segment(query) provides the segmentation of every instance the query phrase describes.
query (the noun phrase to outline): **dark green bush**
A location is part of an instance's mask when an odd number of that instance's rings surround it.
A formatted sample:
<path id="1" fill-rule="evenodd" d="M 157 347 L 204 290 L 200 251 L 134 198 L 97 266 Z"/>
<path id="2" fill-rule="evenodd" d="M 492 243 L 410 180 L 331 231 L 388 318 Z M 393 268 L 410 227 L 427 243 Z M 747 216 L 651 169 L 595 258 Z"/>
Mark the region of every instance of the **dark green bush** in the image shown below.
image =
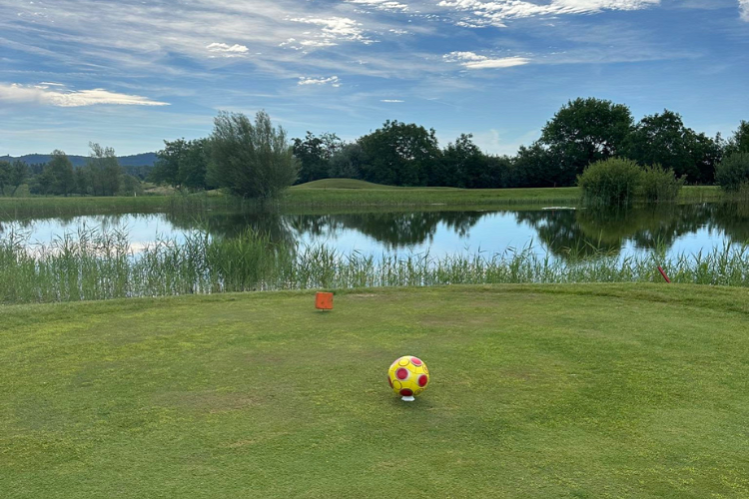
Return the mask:
<path id="1" fill-rule="evenodd" d="M 581 189 L 584 202 L 597 205 L 620 206 L 629 204 L 634 200 L 640 181 L 642 170 L 634 161 L 618 158 L 611 158 L 606 160 L 596 162 L 588 166 L 578 178 L 578 184 Z"/>
<path id="2" fill-rule="evenodd" d="M 648 202 L 667 202 L 674 201 L 677 197 L 686 180 L 685 176 L 677 178 L 673 170 L 663 168 L 659 165 L 644 167 L 641 173 L 640 182 L 639 197 Z"/>
<path id="3" fill-rule="evenodd" d="M 717 165 L 715 175 L 716 183 L 721 186 L 723 190 L 730 192 L 737 192 L 746 187 L 749 182 L 749 153 L 743 153 L 735 153 L 723 159 L 723 161 Z"/>

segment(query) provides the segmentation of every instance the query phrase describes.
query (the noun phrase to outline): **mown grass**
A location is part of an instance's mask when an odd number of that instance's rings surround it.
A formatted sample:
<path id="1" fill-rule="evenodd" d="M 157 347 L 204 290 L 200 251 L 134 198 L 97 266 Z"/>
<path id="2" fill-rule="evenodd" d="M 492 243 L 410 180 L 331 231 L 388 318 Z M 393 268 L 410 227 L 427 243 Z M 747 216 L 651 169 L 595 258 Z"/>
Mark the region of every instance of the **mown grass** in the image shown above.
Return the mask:
<path id="1" fill-rule="evenodd" d="M 378 184 L 356 179 L 336 178 L 331 179 L 325 179 L 317 180 L 290 187 L 292 191 L 312 189 L 355 189 L 359 190 L 364 189 L 391 190 L 401 189 L 401 187 Z"/>
<path id="2" fill-rule="evenodd" d="M 37 216 L 49 216 L 127 213 L 148 213 L 184 210 L 240 210 L 267 209 L 290 210 L 332 208 L 351 208 L 366 209 L 390 207 L 394 208 L 411 207 L 468 207 L 479 208 L 491 206 L 500 207 L 551 205 L 577 206 L 581 202 L 580 191 L 577 187 L 560 188 L 498 189 L 417 188 L 385 186 L 349 179 L 329 179 L 291 187 L 278 199 L 261 202 L 256 200 L 244 200 L 216 192 L 185 195 L 155 195 L 135 197 L 56 197 L 0 198 L 0 221 Z M 703 202 L 723 200 L 727 197 L 715 186 L 689 186 L 682 189 L 678 202 Z"/>
<path id="3" fill-rule="evenodd" d="M 418 206 L 441 205 L 483 206 L 492 205 L 496 206 L 522 204 L 528 205 L 539 204 L 570 204 L 575 205 L 581 203 L 581 193 L 578 187 L 556 188 L 493 189 L 470 189 L 384 186 L 351 179 L 327 179 L 291 187 L 279 203 L 284 206 L 383 206 Z M 678 202 L 704 202 L 724 199 L 724 194 L 716 186 L 689 186 L 682 189 Z"/>
<path id="4" fill-rule="evenodd" d="M 336 295 L 333 313 L 315 313 L 312 294 L 295 292 L 4 307 L 0 336 L 0 498 L 162 498 L 291 497 L 323 498 L 374 497 L 672 498 L 749 497 L 746 416 L 749 412 L 749 293 L 742 289 L 651 285 L 504 286 L 352 291 Z M 411 405 L 401 402 L 388 388 L 385 377 L 390 362 L 402 354 L 418 355 L 428 363 L 433 378 L 429 389 Z"/>
<path id="5" fill-rule="evenodd" d="M 279 202 L 286 206 L 318 206 L 323 205 L 374 206 L 383 205 L 396 206 L 403 205 L 412 206 L 435 205 L 469 205 L 473 206 L 544 203 L 573 203 L 579 200 L 580 194 L 578 188 L 522 189 L 472 189 L 413 187 L 399 187 L 385 186 L 346 179 L 330 179 L 291 187 Z"/>

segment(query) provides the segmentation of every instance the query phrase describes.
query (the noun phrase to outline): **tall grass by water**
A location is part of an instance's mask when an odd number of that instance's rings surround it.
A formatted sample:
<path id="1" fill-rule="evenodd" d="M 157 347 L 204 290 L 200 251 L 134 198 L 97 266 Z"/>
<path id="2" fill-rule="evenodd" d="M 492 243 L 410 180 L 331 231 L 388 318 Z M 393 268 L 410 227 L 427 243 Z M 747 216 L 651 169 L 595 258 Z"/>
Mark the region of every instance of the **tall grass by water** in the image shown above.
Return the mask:
<path id="1" fill-rule="evenodd" d="M 163 239 L 139 249 L 123 231 L 102 232 L 81 230 L 76 234 L 67 234 L 46 245 L 29 245 L 22 233 L 9 229 L 0 241 L 0 302 L 8 303 L 57 302 L 247 291 L 302 289 L 334 289 L 399 286 L 427 286 L 457 284 L 630 282 L 662 281 L 656 266 L 663 265 L 673 282 L 733 286 L 749 286 L 749 246 L 727 245 L 693 255 L 665 256 L 664 251 L 655 251 L 640 257 L 617 257 L 604 254 L 577 259 L 573 248 L 567 260 L 538 255 L 531 247 L 492 255 L 478 252 L 434 258 L 427 254 L 385 254 L 378 258 L 360 253 L 343 254 L 325 246 L 299 247 L 284 243 L 273 243 L 268 237 L 248 231 L 231 238 L 214 238 L 203 232 L 185 234 L 184 241 Z"/>

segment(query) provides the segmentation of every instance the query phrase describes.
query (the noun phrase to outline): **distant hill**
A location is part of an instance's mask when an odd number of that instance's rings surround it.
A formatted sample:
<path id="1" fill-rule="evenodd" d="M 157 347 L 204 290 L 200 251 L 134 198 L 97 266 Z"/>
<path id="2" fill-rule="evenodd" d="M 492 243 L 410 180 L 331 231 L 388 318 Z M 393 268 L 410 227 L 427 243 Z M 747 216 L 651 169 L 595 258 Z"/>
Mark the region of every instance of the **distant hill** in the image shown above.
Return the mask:
<path id="1" fill-rule="evenodd" d="M 119 164 L 124 167 L 153 166 L 156 159 L 156 153 L 151 152 L 127 156 L 118 156 Z M 30 165 L 46 163 L 51 159 L 51 155 L 47 154 L 30 154 L 15 158 L 8 156 L 0 157 L 0 160 L 9 160 L 20 159 Z M 85 165 L 87 158 L 86 156 L 68 156 L 74 167 L 79 167 Z"/>

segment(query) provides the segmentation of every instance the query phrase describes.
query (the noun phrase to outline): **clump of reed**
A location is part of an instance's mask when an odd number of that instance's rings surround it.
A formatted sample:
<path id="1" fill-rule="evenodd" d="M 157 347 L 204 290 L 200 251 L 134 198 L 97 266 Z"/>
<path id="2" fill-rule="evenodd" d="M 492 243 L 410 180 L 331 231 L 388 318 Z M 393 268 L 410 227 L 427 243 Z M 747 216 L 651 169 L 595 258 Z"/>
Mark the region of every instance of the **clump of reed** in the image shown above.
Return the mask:
<path id="1" fill-rule="evenodd" d="M 138 249 L 125 232 L 116 230 L 104 232 L 82 229 L 76 234 L 66 234 L 46 245 L 30 245 L 24 235 L 11 227 L 0 239 L 0 303 L 52 302 L 266 290 L 448 285 L 453 284 L 634 282 L 662 281 L 657 266 L 662 265 L 675 283 L 739 286 L 749 286 L 749 246 L 727 244 L 705 252 L 667 257 L 663 248 L 642 256 L 618 257 L 606 253 L 576 258 L 572 249 L 568 259 L 560 259 L 538 254 L 531 246 L 498 254 L 475 253 L 433 257 L 429 254 L 385 254 L 378 258 L 360 253 L 342 254 L 326 246 L 299 247 L 293 244 L 272 242 L 267 236 L 250 231 L 231 238 L 210 237 L 207 232 L 185 234 L 184 240 L 162 239 Z"/>

